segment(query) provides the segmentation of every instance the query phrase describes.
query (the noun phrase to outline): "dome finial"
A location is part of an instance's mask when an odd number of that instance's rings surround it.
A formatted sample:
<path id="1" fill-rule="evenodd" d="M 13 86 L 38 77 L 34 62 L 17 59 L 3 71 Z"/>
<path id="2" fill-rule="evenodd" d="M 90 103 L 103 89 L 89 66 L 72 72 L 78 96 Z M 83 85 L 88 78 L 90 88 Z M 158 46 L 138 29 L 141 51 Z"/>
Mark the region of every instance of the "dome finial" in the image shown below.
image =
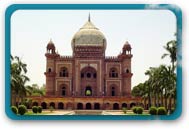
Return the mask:
<path id="1" fill-rule="evenodd" d="M 90 14 L 89 12 L 88 21 L 88 22 L 92 21 L 90 19 Z"/>
<path id="2" fill-rule="evenodd" d="M 50 38 L 49 44 L 53 44 L 52 38 Z"/>

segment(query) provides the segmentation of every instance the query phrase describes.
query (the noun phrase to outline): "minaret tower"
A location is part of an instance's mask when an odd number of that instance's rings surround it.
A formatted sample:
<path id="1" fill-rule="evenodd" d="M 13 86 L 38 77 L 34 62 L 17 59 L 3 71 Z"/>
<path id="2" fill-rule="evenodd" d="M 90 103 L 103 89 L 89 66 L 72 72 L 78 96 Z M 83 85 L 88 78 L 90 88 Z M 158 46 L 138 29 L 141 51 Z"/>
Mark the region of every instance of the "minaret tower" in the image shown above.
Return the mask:
<path id="1" fill-rule="evenodd" d="M 131 49 L 132 49 L 130 44 L 126 41 L 126 42 L 123 47 L 122 50 L 122 52 L 118 57 L 122 59 L 122 74 L 123 80 L 122 85 L 123 83 L 122 88 L 122 95 L 125 96 L 130 97 L 131 95 L 131 80 L 133 73 L 132 75 L 131 68 L 131 59 L 133 55 L 131 53 Z"/>
<path id="2" fill-rule="evenodd" d="M 54 90 L 55 84 L 55 74 L 56 76 L 55 69 L 55 59 L 59 56 L 55 51 L 56 49 L 54 43 L 53 44 L 52 40 L 50 40 L 49 43 L 48 42 L 46 49 L 47 47 L 47 51 L 45 55 L 46 57 L 46 72 L 44 73 L 46 77 L 46 96 L 50 96 L 55 95 L 55 88 Z"/>

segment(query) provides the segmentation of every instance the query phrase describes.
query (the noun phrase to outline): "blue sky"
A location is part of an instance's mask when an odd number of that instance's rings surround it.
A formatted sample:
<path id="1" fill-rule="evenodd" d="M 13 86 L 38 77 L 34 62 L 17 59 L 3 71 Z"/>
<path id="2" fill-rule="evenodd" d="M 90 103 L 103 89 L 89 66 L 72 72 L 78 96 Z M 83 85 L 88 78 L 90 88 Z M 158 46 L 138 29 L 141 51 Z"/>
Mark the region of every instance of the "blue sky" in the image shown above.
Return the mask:
<path id="1" fill-rule="evenodd" d="M 51 37 L 60 55 L 72 55 L 71 42 L 73 36 L 83 25 L 87 21 L 89 12 L 90 12 L 91 16 L 91 20 L 96 27 L 105 35 L 107 41 L 106 56 L 114 56 L 118 55 L 121 50 L 123 45 L 127 41 L 131 44 L 133 57 L 132 60 L 132 70 L 133 74 L 132 81 L 132 87 L 136 85 L 141 82 L 144 82 L 147 78 L 143 73 L 150 67 L 155 67 L 161 64 L 169 64 L 170 62 L 169 58 L 162 60 L 161 58 L 162 54 L 166 52 L 163 47 L 167 42 L 175 38 L 174 34 L 176 31 L 176 18 L 174 14 L 168 10 L 58 10 L 54 11 L 50 10 L 21 10 L 14 12 L 11 18 L 11 51 L 12 55 L 16 55 L 22 58 L 23 62 L 27 63 L 28 67 L 28 72 L 27 74 L 31 81 L 28 84 L 36 83 L 40 85 L 45 84 L 45 78 L 44 74 L 46 67 L 46 57 L 45 59 L 46 46 Z"/>

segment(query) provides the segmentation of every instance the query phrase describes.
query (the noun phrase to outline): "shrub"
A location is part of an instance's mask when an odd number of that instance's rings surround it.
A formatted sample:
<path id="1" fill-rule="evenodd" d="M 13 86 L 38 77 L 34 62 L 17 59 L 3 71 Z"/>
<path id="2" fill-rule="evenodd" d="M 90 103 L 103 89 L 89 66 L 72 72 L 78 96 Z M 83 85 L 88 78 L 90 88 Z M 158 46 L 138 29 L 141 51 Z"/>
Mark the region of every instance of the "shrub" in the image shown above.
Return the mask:
<path id="1" fill-rule="evenodd" d="M 137 114 L 137 107 L 133 107 L 132 109 L 133 113 Z"/>
<path id="2" fill-rule="evenodd" d="M 16 106 L 11 106 L 11 109 L 13 113 L 18 114 L 18 110 Z"/>
<path id="3" fill-rule="evenodd" d="M 37 106 L 33 106 L 32 109 L 33 113 L 37 113 L 38 111 L 38 107 Z"/>
<path id="4" fill-rule="evenodd" d="M 29 99 L 27 98 L 23 100 L 22 104 L 26 106 L 28 109 L 32 103 L 32 99 Z"/>
<path id="5" fill-rule="evenodd" d="M 137 114 L 142 114 L 143 112 L 143 108 L 141 107 L 137 107 Z"/>
<path id="6" fill-rule="evenodd" d="M 27 109 L 25 105 L 19 105 L 18 108 L 18 112 L 20 115 L 24 115 L 27 111 Z"/>
<path id="7" fill-rule="evenodd" d="M 37 112 L 40 113 L 42 112 L 42 107 L 40 106 L 37 107 Z"/>
<path id="8" fill-rule="evenodd" d="M 153 115 L 157 115 L 157 108 L 155 107 L 150 107 L 149 112 L 149 114 Z"/>
<path id="9" fill-rule="evenodd" d="M 125 107 L 123 107 L 122 110 L 124 113 L 125 115 L 127 112 L 127 108 Z"/>
<path id="10" fill-rule="evenodd" d="M 164 108 L 166 107 L 159 107 L 157 110 L 157 114 L 160 115 L 166 115 L 167 113 L 166 109 Z"/>
<path id="11" fill-rule="evenodd" d="M 133 113 L 138 114 L 142 114 L 144 109 L 141 107 L 136 107 L 138 106 L 134 107 L 132 108 L 133 112 Z"/>
<path id="12" fill-rule="evenodd" d="M 54 109 L 53 106 L 50 106 L 49 108 L 51 113 L 52 112 L 53 112 Z"/>

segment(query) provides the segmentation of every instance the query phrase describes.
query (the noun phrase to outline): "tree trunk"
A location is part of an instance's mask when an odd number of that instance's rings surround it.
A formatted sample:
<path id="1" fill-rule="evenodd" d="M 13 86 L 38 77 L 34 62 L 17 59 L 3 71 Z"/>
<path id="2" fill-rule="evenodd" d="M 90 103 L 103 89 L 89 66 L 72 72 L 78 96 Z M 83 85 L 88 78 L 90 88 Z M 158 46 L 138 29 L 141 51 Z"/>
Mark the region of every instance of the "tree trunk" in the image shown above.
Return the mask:
<path id="1" fill-rule="evenodd" d="M 161 92 L 161 106 L 164 106 L 163 96 L 163 92 Z"/>
<path id="2" fill-rule="evenodd" d="M 175 96 L 173 100 L 174 108 L 176 107 L 176 100 Z"/>
<path id="3" fill-rule="evenodd" d="M 159 91 L 157 94 L 157 105 L 159 108 Z"/>
<path id="4" fill-rule="evenodd" d="M 151 96 L 149 92 L 148 99 L 148 108 L 152 107 L 151 106 Z"/>
<path id="5" fill-rule="evenodd" d="M 167 89 L 165 87 L 165 99 L 164 97 L 165 101 L 165 107 L 167 111 L 167 98 L 168 100 L 167 93 Z"/>
<path id="6" fill-rule="evenodd" d="M 144 109 L 147 109 L 146 102 L 146 98 L 144 98 Z"/>
<path id="7" fill-rule="evenodd" d="M 12 97 L 12 105 L 10 106 L 17 106 L 16 103 L 16 94 L 13 94 Z"/>
<path id="8" fill-rule="evenodd" d="M 156 102 L 157 100 L 156 93 L 154 93 L 154 104 L 155 108 L 157 104 Z"/>
<path id="9" fill-rule="evenodd" d="M 16 93 L 12 92 L 11 93 L 11 106 L 16 106 Z"/>
<path id="10" fill-rule="evenodd" d="M 170 96 L 169 99 L 169 105 L 168 109 L 171 110 L 172 106 L 172 96 Z"/>
<path id="11" fill-rule="evenodd" d="M 148 105 L 150 109 L 151 106 L 151 87 L 149 85 L 148 96 Z"/>

